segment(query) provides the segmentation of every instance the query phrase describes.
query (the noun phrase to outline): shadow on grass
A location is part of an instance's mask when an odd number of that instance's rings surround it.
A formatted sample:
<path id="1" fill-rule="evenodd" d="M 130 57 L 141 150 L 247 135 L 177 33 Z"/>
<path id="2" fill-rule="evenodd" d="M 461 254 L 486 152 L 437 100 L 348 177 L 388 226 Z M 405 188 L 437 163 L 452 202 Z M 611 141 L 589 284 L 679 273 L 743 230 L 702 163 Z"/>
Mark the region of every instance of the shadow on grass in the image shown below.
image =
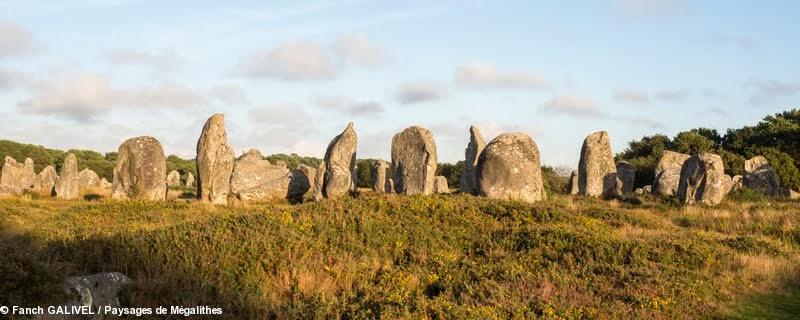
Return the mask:
<path id="1" fill-rule="evenodd" d="M 795 283 L 792 288 L 785 292 L 760 295 L 752 298 L 741 305 L 726 316 L 727 319 L 800 319 L 800 284 Z"/>

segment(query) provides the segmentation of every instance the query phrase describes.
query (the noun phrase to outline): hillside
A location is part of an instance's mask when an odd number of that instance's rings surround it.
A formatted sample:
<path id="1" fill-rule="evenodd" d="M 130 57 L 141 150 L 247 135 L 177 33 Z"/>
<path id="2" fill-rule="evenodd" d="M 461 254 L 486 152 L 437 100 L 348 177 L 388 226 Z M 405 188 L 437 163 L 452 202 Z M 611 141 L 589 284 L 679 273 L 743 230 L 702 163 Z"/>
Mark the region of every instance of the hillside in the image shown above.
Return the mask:
<path id="1" fill-rule="evenodd" d="M 64 201 L 24 198 L 0 200 L 0 256 L 0 304 L 32 305 L 58 301 L 56 286 L 66 275 L 111 271 L 124 272 L 136 282 L 123 293 L 123 306 L 207 305 L 224 307 L 226 318 L 466 318 L 623 318 L 790 317 L 800 302 L 797 273 L 800 259 L 800 203 L 775 201 L 744 192 L 735 194 L 719 207 L 683 207 L 644 196 L 619 203 L 551 194 L 547 202 L 532 205 L 460 195 L 410 196 L 360 194 L 356 197 L 296 205 L 268 203 L 237 207 L 217 207 L 181 202 Z"/>

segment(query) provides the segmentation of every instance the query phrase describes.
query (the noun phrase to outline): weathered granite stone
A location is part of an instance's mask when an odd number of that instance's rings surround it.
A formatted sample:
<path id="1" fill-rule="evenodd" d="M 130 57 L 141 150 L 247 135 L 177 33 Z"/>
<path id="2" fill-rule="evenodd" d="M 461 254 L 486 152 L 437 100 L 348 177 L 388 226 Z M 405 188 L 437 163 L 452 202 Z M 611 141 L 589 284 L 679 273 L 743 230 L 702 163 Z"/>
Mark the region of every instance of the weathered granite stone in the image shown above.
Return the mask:
<path id="1" fill-rule="evenodd" d="M 89 319 L 93 320 L 106 319 L 112 319 L 118 317 L 109 313 L 109 315 L 102 311 L 106 307 L 119 308 L 121 305 L 118 296 L 119 292 L 127 285 L 131 284 L 133 281 L 121 273 L 115 272 L 109 273 L 101 273 L 85 276 L 67 277 L 61 287 L 65 294 L 69 297 L 69 301 L 59 304 L 58 307 L 69 311 L 74 307 L 89 307 L 94 313 L 94 315 L 79 314 L 59 314 L 57 315 L 45 313 L 34 318 L 40 320 L 53 319 Z"/>
<path id="2" fill-rule="evenodd" d="M 429 195 L 434 192 L 434 183 L 437 166 L 437 151 L 436 144 L 432 135 L 427 129 L 417 126 L 412 126 L 393 136 L 391 150 L 391 172 L 390 176 L 393 180 L 395 192 L 406 195 L 422 194 Z"/>
<path id="3" fill-rule="evenodd" d="M 316 177 L 314 180 L 314 190 L 313 197 L 314 201 L 319 201 L 324 199 L 323 190 L 323 183 L 326 169 L 326 165 L 324 161 L 321 161 L 316 171 Z"/>
<path id="4" fill-rule="evenodd" d="M 734 175 L 732 178 L 732 183 L 731 192 L 739 190 L 743 188 L 743 176 L 741 175 Z"/>
<path id="5" fill-rule="evenodd" d="M 71 153 L 66 156 L 62 165 L 60 173 L 55 183 L 54 192 L 56 197 L 62 199 L 75 199 L 79 197 L 78 165 L 77 160 L 74 154 Z"/>
<path id="6" fill-rule="evenodd" d="M 487 144 L 479 158 L 477 169 L 478 173 L 477 178 L 479 194 L 491 198 L 516 199 L 528 202 L 541 201 L 545 199 L 540 162 L 540 157 L 537 145 L 529 136 L 523 133 L 506 133 L 497 137 Z"/>
<path id="7" fill-rule="evenodd" d="M 99 186 L 100 188 L 105 189 L 112 189 L 113 186 L 111 182 L 109 182 L 106 178 L 102 178 L 100 181 Z"/>
<path id="8" fill-rule="evenodd" d="M 302 178 L 298 177 L 297 180 L 304 179 L 308 185 L 308 189 L 304 193 L 304 195 L 310 192 L 313 196 L 314 188 L 316 183 L 317 169 L 308 165 L 304 164 L 299 164 L 297 169 L 304 177 Z"/>
<path id="9" fill-rule="evenodd" d="M 711 205 L 719 204 L 732 187 L 732 179 L 724 173 L 724 168 L 722 160 L 720 156 L 705 152 L 703 152 L 692 156 L 684 162 L 680 177 L 678 192 L 678 196 L 683 202 L 688 204 L 699 203 Z"/>
<path id="10" fill-rule="evenodd" d="M 644 192 L 644 193 L 649 194 L 653 193 L 652 192 L 652 187 L 651 185 L 647 185 L 642 188 Z"/>
<path id="11" fill-rule="evenodd" d="M 644 192 L 643 188 L 637 188 L 634 190 L 634 194 L 639 195 L 643 195 L 644 193 Z"/>
<path id="12" fill-rule="evenodd" d="M 289 191 L 289 187 L 291 176 L 291 172 L 285 165 L 273 164 L 263 158 L 262 154 L 258 150 L 252 149 L 241 156 L 235 161 L 230 183 L 231 191 L 239 199 L 243 201 L 280 199 L 287 198 Z"/>
<path id="13" fill-rule="evenodd" d="M 446 194 L 450 193 L 450 192 L 447 179 L 443 176 L 436 176 L 435 179 L 435 193 L 440 194 Z"/>
<path id="14" fill-rule="evenodd" d="M 190 187 L 194 186 L 195 179 L 194 175 L 190 172 L 188 172 L 187 175 L 186 179 L 185 184 L 186 187 Z"/>
<path id="15" fill-rule="evenodd" d="M 15 159 L 9 156 L 5 156 L 5 163 L 0 174 L 0 185 L 3 185 L 23 189 L 29 189 L 33 187 L 36 176 L 34 169 L 34 163 L 32 159 L 28 158 L 25 159 L 24 163 L 17 163 Z"/>
<path id="16" fill-rule="evenodd" d="M 162 147 L 159 141 L 152 137 L 142 136 L 128 139 L 119 146 L 117 162 L 113 172 L 112 198 L 117 199 L 127 199 L 164 200 L 167 192 L 166 183 L 166 158 Z"/>
<path id="17" fill-rule="evenodd" d="M 636 174 L 636 168 L 628 162 L 624 161 L 620 161 L 616 163 L 617 176 L 621 184 L 618 188 L 620 192 L 624 195 L 629 194 L 633 192 L 635 182 Z"/>
<path id="18" fill-rule="evenodd" d="M 327 198 L 334 198 L 342 196 L 355 189 L 355 175 L 357 136 L 351 121 L 347 126 L 343 132 L 335 137 L 327 147 L 324 159 L 326 165 L 326 169 L 323 182 L 323 196 Z"/>
<path id="19" fill-rule="evenodd" d="M 745 171 L 743 178 L 743 183 L 746 187 L 757 191 L 767 195 L 775 196 L 779 196 L 783 195 L 784 191 L 780 184 L 779 176 L 777 174 L 771 166 L 766 158 L 762 156 L 757 156 L 745 161 L 744 167 Z"/>
<path id="20" fill-rule="evenodd" d="M 166 178 L 166 183 L 168 187 L 176 187 L 180 186 L 180 174 L 177 170 L 173 170 L 171 171 L 170 171 Z"/>
<path id="21" fill-rule="evenodd" d="M 197 191 L 198 199 L 205 202 L 210 202 L 216 204 L 227 204 L 227 197 L 231 190 L 230 182 L 234 164 L 234 153 L 232 148 L 228 145 L 223 114 L 219 113 L 213 115 L 209 118 L 204 126 L 197 144 L 197 155 L 196 159 L 197 175 Z"/>
<path id="22" fill-rule="evenodd" d="M 57 172 L 53 166 L 47 166 L 37 175 L 34 181 L 33 191 L 49 196 L 53 194 L 56 181 L 58 178 Z"/>
<path id="23" fill-rule="evenodd" d="M 579 184 L 578 175 L 577 171 L 573 170 L 570 175 L 568 182 L 568 190 L 570 195 L 577 195 L 579 192 Z"/>
<path id="24" fill-rule="evenodd" d="M 389 183 L 389 179 L 390 165 L 387 161 L 383 160 L 376 160 L 371 163 L 371 170 L 372 190 L 378 193 L 391 193 L 391 186 Z"/>
<path id="25" fill-rule="evenodd" d="M 476 193 L 477 189 L 477 171 L 476 169 L 478 160 L 481 153 L 485 146 L 484 140 L 478 128 L 474 126 L 470 126 L 470 140 L 465 151 L 465 161 L 460 182 L 460 191 L 464 193 Z"/>
<path id="26" fill-rule="evenodd" d="M 599 131 L 591 134 L 586 137 L 582 147 L 578 170 L 579 190 L 579 194 L 586 196 L 597 197 L 610 197 L 616 195 L 617 175 L 616 168 L 612 154 L 609 135 L 606 131 Z"/>
<path id="27" fill-rule="evenodd" d="M 79 188 L 83 189 L 86 188 L 90 188 L 99 187 L 100 181 L 100 177 L 93 171 L 87 168 L 80 171 L 78 175 L 78 180 Z"/>
<path id="28" fill-rule="evenodd" d="M 689 159 L 689 155 L 684 154 L 667 150 L 664 150 L 654 171 L 655 177 L 653 184 L 653 193 L 662 196 L 673 196 L 677 194 L 681 173 L 681 169 L 685 161 Z"/>

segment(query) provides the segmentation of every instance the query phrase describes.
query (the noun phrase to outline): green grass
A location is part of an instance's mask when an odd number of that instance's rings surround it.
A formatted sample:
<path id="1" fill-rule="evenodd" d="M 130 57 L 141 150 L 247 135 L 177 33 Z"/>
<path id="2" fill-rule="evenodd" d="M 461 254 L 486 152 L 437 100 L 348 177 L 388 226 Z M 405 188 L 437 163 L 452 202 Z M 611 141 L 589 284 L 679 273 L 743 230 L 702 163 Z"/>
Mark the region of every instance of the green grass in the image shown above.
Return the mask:
<path id="1" fill-rule="evenodd" d="M 732 201 L 715 208 L 681 206 L 647 197 L 619 202 L 552 195 L 547 202 L 532 205 L 460 195 L 398 197 L 363 194 L 356 197 L 296 205 L 271 203 L 232 207 L 218 207 L 179 201 L 156 202 L 62 201 L 26 197 L 0 201 L 0 304 L 32 306 L 59 302 L 63 297 L 54 288 L 66 276 L 109 271 L 123 272 L 136 282 L 122 293 L 123 305 L 140 307 L 166 305 L 206 305 L 223 307 L 226 318 L 446 318 L 537 318 L 594 319 L 776 317 L 797 307 L 797 273 L 800 260 L 800 203 L 763 201 L 757 203 Z"/>

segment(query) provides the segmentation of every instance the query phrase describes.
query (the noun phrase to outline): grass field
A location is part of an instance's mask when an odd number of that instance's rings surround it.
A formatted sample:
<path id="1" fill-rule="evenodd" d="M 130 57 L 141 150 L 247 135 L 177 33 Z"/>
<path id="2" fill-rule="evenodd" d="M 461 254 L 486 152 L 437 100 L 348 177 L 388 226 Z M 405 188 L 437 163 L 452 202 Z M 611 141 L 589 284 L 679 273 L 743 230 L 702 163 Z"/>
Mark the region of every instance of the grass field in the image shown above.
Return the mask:
<path id="1" fill-rule="evenodd" d="M 61 302 L 56 286 L 66 276 L 111 271 L 123 272 L 136 282 L 121 294 L 126 306 L 193 305 L 221 306 L 230 319 L 291 318 L 471 318 L 494 319 L 523 318 L 664 318 L 728 318 L 751 319 L 797 318 L 800 311 L 800 203 L 775 201 L 757 198 L 753 201 L 728 201 L 719 207 L 686 207 L 650 198 L 608 201 L 551 195 L 547 202 L 533 205 L 460 195 L 398 197 L 362 194 L 355 197 L 304 204 L 271 203 L 232 207 L 218 207 L 179 201 L 156 202 L 62 201 L 27 196 L 0 201 L 0 305 L 37 305 Z"/>

